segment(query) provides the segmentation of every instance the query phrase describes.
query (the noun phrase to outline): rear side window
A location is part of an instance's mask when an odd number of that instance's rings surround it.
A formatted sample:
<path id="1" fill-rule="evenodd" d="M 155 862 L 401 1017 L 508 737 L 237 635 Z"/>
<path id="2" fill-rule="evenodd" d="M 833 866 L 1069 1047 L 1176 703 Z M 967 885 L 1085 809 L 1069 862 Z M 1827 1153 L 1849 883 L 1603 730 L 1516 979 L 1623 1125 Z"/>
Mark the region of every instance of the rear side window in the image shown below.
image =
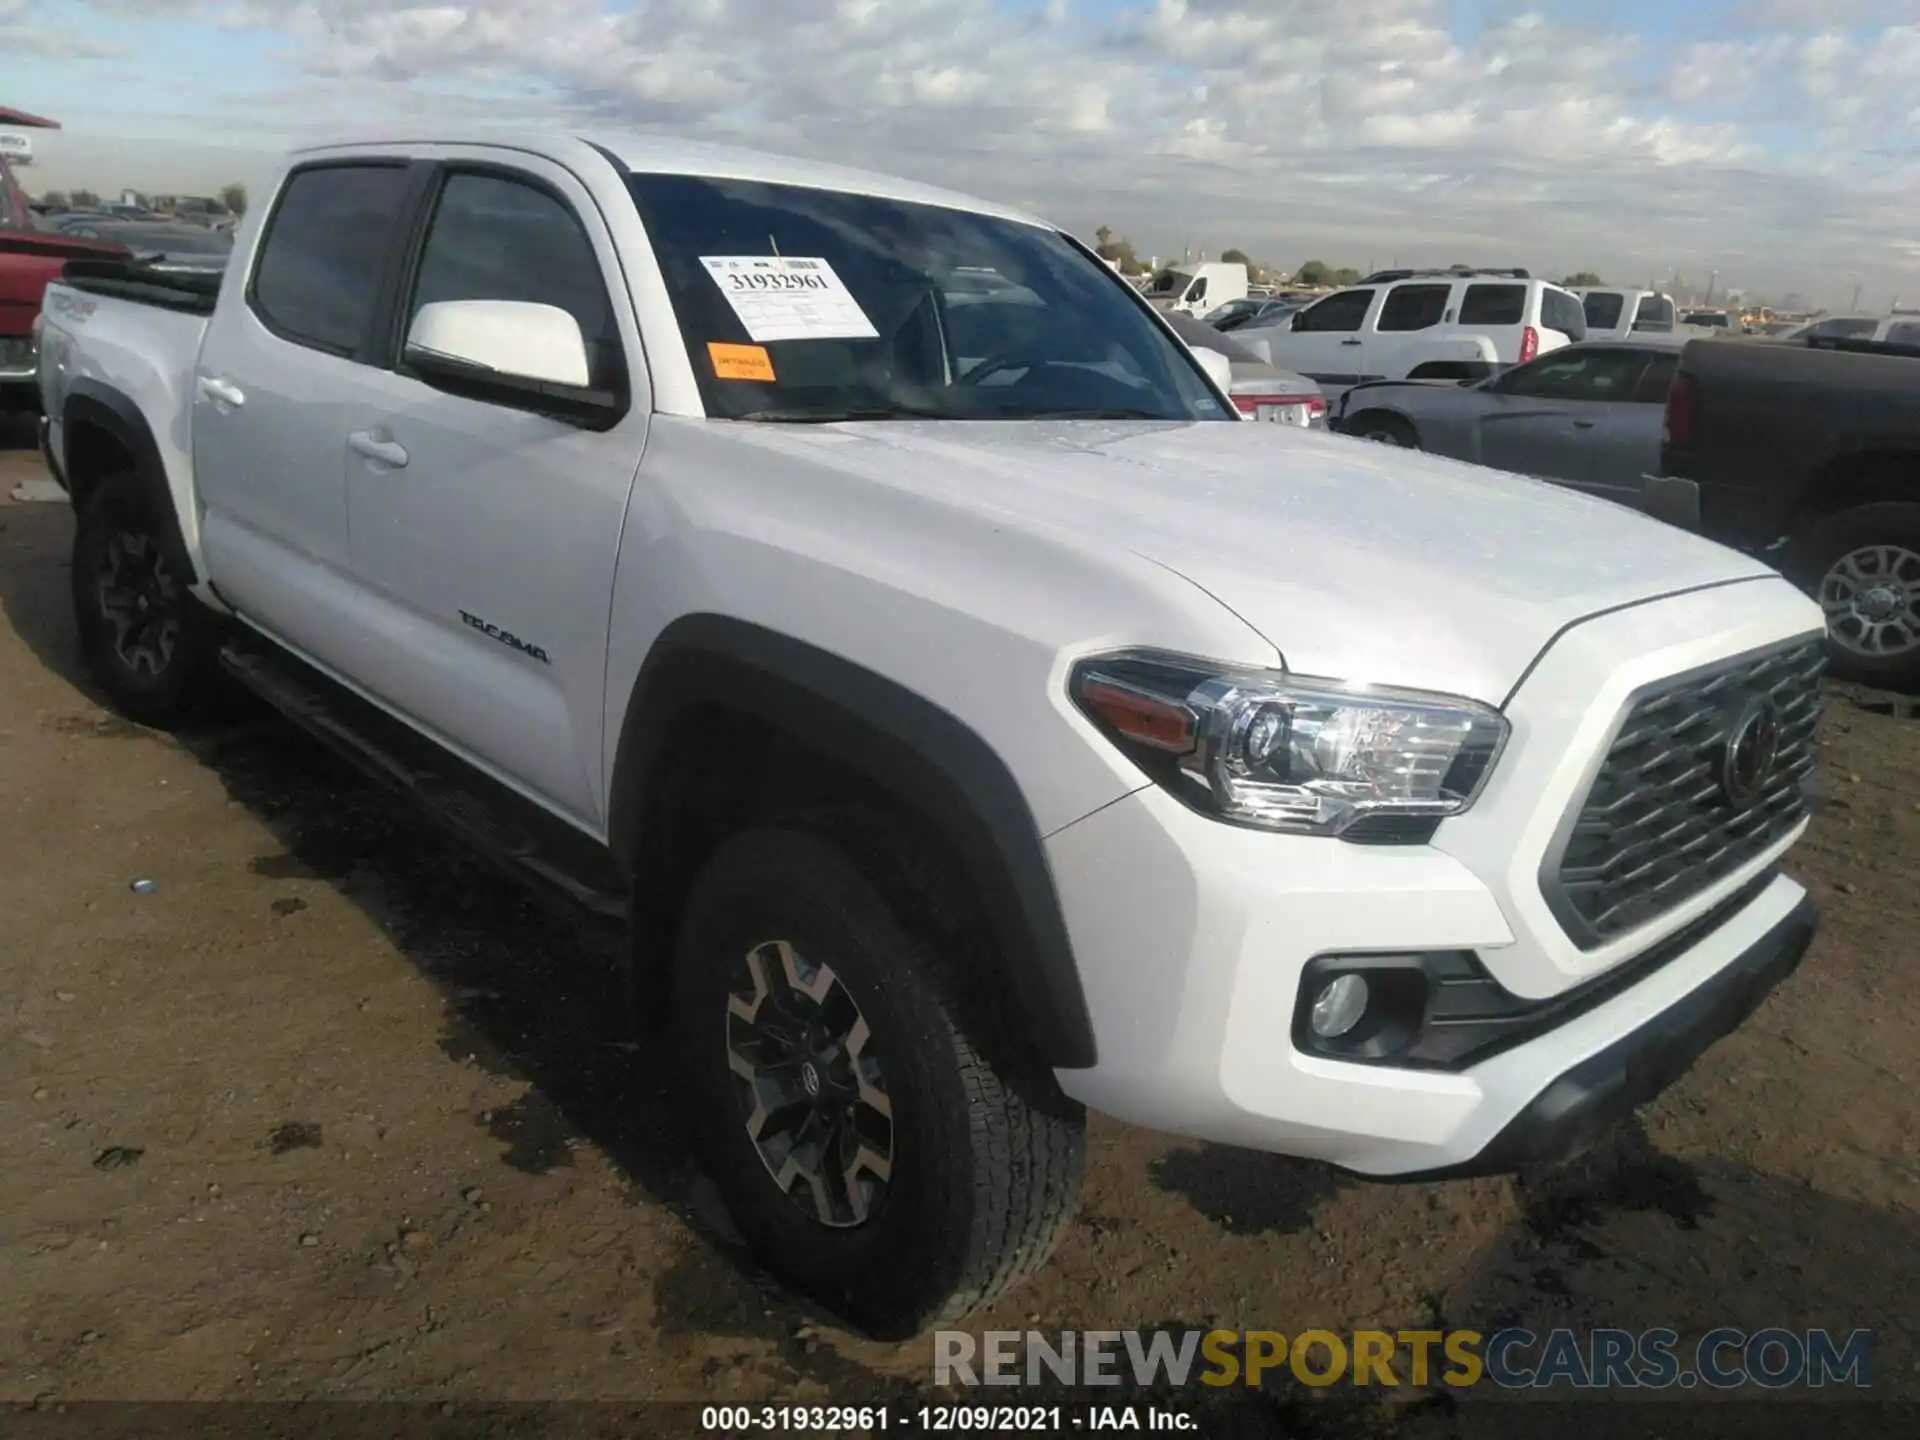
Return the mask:
<path id="1" fill-rule="evenodd" d="M 269 328 L 290 341 L 342 355 L 352 354 L 368 336 L 394 225 L 404 202 L 409 173 L 404 165 L 353 164 L 309 167 L 293 174 L 281 194 L 256 263 L 251 292 L 252 307 Z"/>
<path id="2" fill-rule="evenodd" d="M 1382 306 L 1376 329 L 1382 332 L 1400 332 L 1421 330 L 1441 323 L 1453 288 L 1447 284 L 1413 284 L 1397 286 L 1389 291 Z"/>
<path id="3" fill-rule="evenodd" d="M 1527 287 L 1522 284 L 1499 284 L 1484 283 L 1468 285 L 1461 305 L 1458 323 L 1463 326 L 1493 326 L 1516 325 L 1523 323 Z"/>
<path id="4" fill-rule="evenodd" d="M 1643 296 L 1634 323 L 1635 328 L 1671 330 L 1675 320 L 1675 309 L 1671 298 L 1661 295 Z"/>
<path id="5" fill-rule="evenodd" d="M 1885 338 L 1888 343 L 1906 345 L 1920 345 L 1920 322 L 1901 322 L 1891 326 Z"/>
<path id="6" fill-rule="evenodd" d="M 567 311 L 577 322 L 588 348 L 593 387 L 613 392 L 622 388 L 623 372 L 617 325 L 599 263 L 588 237 L 572 211 L 554 195 L 535 185 L 489 173 L 455 172 L 447 178 L 429 227 L 407 313 L 409 326 L 423 304 L 457 300 L 502 300 L 546 304 Z"/>
<path id="7" fill-rule="evenodd" d="M 1662 352 L 1654 355 L 1642 375 L 1632 398 L 1638 403 L 1665 404 L 1678 366 L 1678 353 Z"/>
<path id="8" fill-rule="evenodd" d="M 1296 332 L 1353 332 L 1359 329 L 1371 305 L 1374 292 L 1368 288 L 1338 292 L 1299 312 L 1293 327 Z"/>
<path id="9" fill-rule="evenodd" d="M 1583 296 L 1583 309 L 1587 325 L 1594 329 L 1613 329 L 1619 325 L 1626 298 L 1619 293 L 1593 292 Z"/>
<path id="10" fill-rule="evenodd" d="M 1561 332 L 1576 342 L 1586 339 L 1586 320 L 1582 306 L 1573 295 L 1560 291 L 1542 288 L 1542 323 L 1544 327 Z"/>
<path id="11" fill-rule="evenodd" d="M 1880 322 L 1870 317 L 1849 318 L 1827 319 L 1817 323 L 1812 332 L 1816 337 L 1845 338 L 1872 338 Z"/>

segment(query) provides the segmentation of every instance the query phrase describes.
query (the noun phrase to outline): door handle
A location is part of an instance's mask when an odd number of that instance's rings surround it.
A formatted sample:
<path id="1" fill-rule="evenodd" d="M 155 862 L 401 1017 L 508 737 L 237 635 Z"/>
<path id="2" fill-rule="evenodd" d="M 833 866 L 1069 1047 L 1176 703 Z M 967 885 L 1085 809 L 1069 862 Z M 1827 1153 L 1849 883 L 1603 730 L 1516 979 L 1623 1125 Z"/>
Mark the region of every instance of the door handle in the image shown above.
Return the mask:
<path id="1" fill-rule="evenodd" d="M 349 437 L 349 446 L 353 451 L 367 459 L 390 468 L 402 468 L 407 465 L 410 457 L 406 449 L 397 442 L 379 439 L 371 432 L 354 432 Z"/>
<path id="2" fill-rule="evenodd" d="M 1575 428 L 1586 430 L 1594 428 L 1596 422 L 1588 419 L 1577 419 L 1572 422 Z"/>
<path id="3" fill-rule="evenodd" d="M 222 377 L 202 375 L 197 378 L 197 388 L 200 395 L 227 407 L 238 408 L 245 404 L 245 393 L 234 383 Z"/>
<path id="4" fill-rule="evenodd" d="M 1344 346 L 1357 346 L 1362 344 L 1361 340 L 1357 338 L 1350 338 L 1339 342 Z"/>

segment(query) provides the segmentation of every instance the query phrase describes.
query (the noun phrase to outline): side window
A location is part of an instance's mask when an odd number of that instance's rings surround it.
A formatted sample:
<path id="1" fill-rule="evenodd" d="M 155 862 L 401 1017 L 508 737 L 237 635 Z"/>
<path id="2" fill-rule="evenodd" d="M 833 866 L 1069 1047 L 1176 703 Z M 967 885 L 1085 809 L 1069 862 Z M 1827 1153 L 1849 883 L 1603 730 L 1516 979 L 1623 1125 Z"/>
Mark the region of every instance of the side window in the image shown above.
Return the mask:
<path id="1" fill-rule="evenodd" d="M 1634 323 L 1635 329 L 1662 330 L 1671 330 L 1675 319 L 1675 309 L 1671 299 L 1663 295 L 1643 296 Z"/>
<path id="2" fill-rule="evenodd" d="M 1856 339 L 1871 338 L 1877 329 L 1879 322 L 1871 317 L 1845 317 L 1817 322 L 1812 332 L 1815 337 Z"/>
<path id="3" fill-rule="evenodd" d="M 625 380 L 617 325 L 599 263 L 588 237 L 569 208 L 555 196 L 533 184 L 488 173 L 454 172 L 446 179 L 431 220 L 406 311 L 408 325 L 424 304 L 455 300 L 506 300 L 553 305 L 573 315 L 587 344 L 593 388 L 618 392 Z"/>
<path id="4" fill-rule="evenodd" d="M 1298 332 L 1333 332 L 1350 333 L 1359 329 L 1371 306 L 1374 294 L 1371 289 L 1357 289 L 1337 292 L 1297 313 L 1293 329 Z"/>
<path id="5" fill-rule="evenodd" d="M 365 342 L 374 313 L 382 270 L 407 187 L 409 173 L 404 165 L 343 164 L 312 167 L 295 172 L 281 192 L 256 262 L 250 293 L 252 308 L 268 327 L 287 340 L 341 355 L 351 355 Z"/>
<path id="6" fill-rule="evenodd" d="M 1920 322 L 1905 321 L 1891 325 L 1885 338 L 1888 343 L 1920 346 Z"/>
<path id="7" fill-rule="evenodd" d="M 1480 283 L 1467 286 L 1457 321 L 1462 326 L 1495 326 L 1518 325 L 1523 323 L 1527 287 L 1522 284 Z"/>
<path id="8" fill-rule="evenodd" d="M 1205 299 L 1208 287 L 1207 279 L 1203 276 L 1196 278 L 1187 292 L 1185 297 L 1187 301 L 1196 303 Z"/>
<path id="9" fill-rule="evenodd" d="M 1404 284 L 1388 290 L 1375 328 L 1382 332 L 1401 332 L 1422 330 L 1440 323 L 1445 314 L 1452 289 L 1451 284 Z"/>
<path id="10" fill-rule="evenodd" d="M 1652 357 L 1640 379 L 1633 398 L 1637 403 L 1662 404 L 1666 402 L 1678 365 L 1678 353 L 1660 352 Z"/>
<path id="11" fill-rule="evenodd" d="M 1546 328 L 1558 331 L 1576 342 L 1586 339 L 1586 321 L 1584 311 L 1579 302 L 1572 295 L 1556 290 L 1542 288 L 1542 325 Z"/>
<path id="12" fill-rule="evenodd" d="M 1649 357 L 1643 351 L 1594 349 L 1570 353 L 1560 352 L 1509 372 L 1499 388 L 1503 393 L 1534 398 L 1591 401 L 1625 400 L 1633 398 Z"/>
<path id="13" fill-rule="evenodd" d="M 1613 329 L 1618 327 L 1625 304 L 1625 296 L 1617 292 L 1595 291 L 1583 296 L 1583 309 L 1587 325 L 1592 329 Z"/>

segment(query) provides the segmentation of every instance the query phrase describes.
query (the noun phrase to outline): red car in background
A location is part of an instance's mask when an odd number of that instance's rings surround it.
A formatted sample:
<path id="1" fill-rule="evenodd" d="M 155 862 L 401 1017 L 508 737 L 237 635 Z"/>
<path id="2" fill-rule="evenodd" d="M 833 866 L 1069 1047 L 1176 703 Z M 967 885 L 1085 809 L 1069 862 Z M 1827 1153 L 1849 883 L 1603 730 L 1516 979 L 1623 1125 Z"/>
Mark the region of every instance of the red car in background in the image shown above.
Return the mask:
<path id="1" fill-rule="evenodd" d="M 112 259 L 128 257 L 131 252 L 117 243 L 48 233 L 38 228 L 25 196 L 4 156 L 0 156 L 0 411 L 34 408 L 37 402 L 35 324 L 47 284 L 59 276 L 68 260 L 79 258 Z M 0 106 L 0 124 L 17 127 L 59 128 L 56 122 Z"/>

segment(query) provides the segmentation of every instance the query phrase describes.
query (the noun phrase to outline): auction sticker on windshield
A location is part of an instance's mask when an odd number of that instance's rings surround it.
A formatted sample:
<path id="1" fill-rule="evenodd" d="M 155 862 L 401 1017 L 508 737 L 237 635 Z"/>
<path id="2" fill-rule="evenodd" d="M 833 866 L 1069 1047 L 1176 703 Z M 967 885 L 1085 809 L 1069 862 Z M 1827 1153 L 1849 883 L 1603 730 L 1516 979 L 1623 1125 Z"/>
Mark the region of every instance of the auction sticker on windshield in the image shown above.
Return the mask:
<path id="1" fill-rule="evenodd" d="M 815 257 L 741 256 L 701 256 L 701 260 L 756 343 L 797 339 L 877 338 L 877 331 L 826 259 Z"/>

